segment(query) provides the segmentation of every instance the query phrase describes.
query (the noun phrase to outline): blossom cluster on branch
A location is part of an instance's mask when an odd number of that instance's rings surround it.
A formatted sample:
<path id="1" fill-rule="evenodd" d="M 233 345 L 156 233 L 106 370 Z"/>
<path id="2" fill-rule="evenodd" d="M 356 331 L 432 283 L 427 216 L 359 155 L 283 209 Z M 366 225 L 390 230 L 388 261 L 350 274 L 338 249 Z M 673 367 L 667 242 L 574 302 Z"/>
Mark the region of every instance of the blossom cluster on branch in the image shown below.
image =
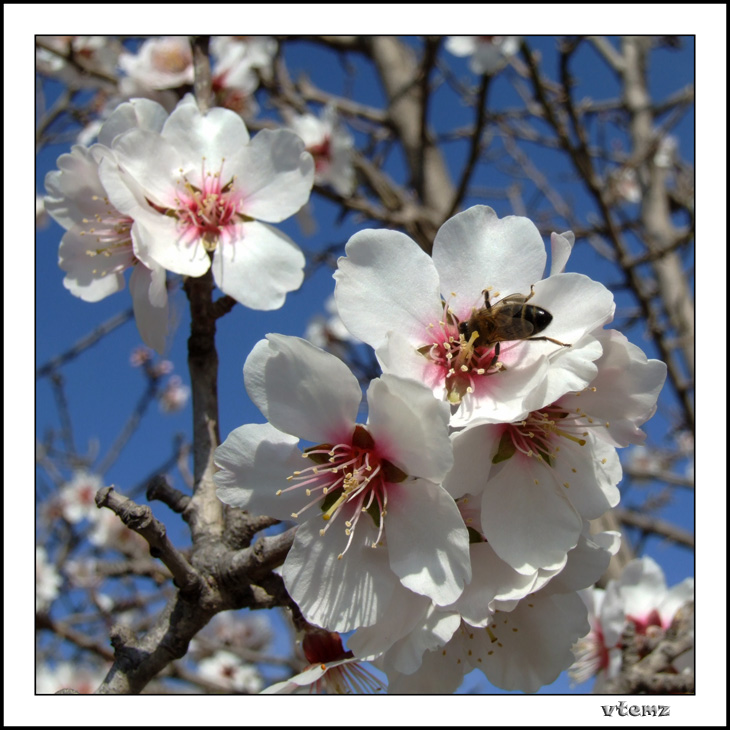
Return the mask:
<path id="1" fill-rule="evenodd" d="M 136 53 L 98 39 L 53 37 L 37 51 L 46 74 L 76 86 L 105 89 L 118 66 L 124 73 L 99 115 L 45 178 L 44 211 L 65 229 L 57 254 L 65 288 L 84 301 L 98 302 L 129 285 L 136 325 L 143 343 L 162 355 L 174 333 L 170 291 L 181 279 L 190 298 L 192 326 L 189 345 L 191 388 L 174 375 L 157 396 L 163 413 L 181 410 L 192 393 L 195 437 L 191 498 L 164 484 L 156 495 L 189 523 L 194 547 L 179 551 L 166 536 L 165 526 L 125 497 L 127 513 L 137 509 L 154 522 L 155 539 L 97 495 L 102 477 L 79 469 L 46 507 L 71 525 L 88 520 L 92 545 L 120 548 L 128 558 L 143 558 L 146 547 L 170 569 L 189 633 L 171 631 L 179 660 L 190 647 L 201 685 L 250 694 L 266 684 L 242 647 L 211 646 L 192 638 L 217 612 L 246 607 L 288 607 L 308 667 L 262 692 L 370 692 L 382 689 L 367 662 L 386 675 L 388 693 L 455 693 L 468 673 L 478 669 L 496 688 L 534 693 L 572 666 L 575 679 L 599 675 L 598 689 L 616 678 L 632 631 L 642 636 L 669 631 L 678 608 L 692 598 L 690 582 L 668 592 L 657 565 L 637 560 L 604 592 L 593 588 L 620 549 L 620 533 L 590 528 L 619 504 L 622 467 L 618 449 L 641 445 L 667 375 L 666 363 L 650 358 L 613 325 L 616 303 L 607 286 L 568 268 L 576 237 L 572 231 L 554 232 L 522 215 L 501 216 L 485 204 L 460 209 L 480 149 L 489 80 L 522 48 L 520 36 L 449 37 L 443 46 L 482 78 L 470 160 L 452 206 L 430 211 L 425 180 L 416 181 L 421 201 L 402 193 L 359 151 L 333 100 L 322 93 L 320 116 L 311 114 L 301 96 L 308 82 L 294 84 L 282 70 L 276 39 L 225 36 L 194 43 L 175 37 L 145 40 Z M 271 332 L 252 347 L 243 365 L 243 386 L 264 420 L 239 426 L 220 443 L 215 322 L 237 304 L 259 312 L 280 309 L 305 280 L 305 254 L 278 225 L 296 215 L 303 224 L 313 190 L 383 225 L 352 234 L 336 264 L 329 319 L 305 339 Z M 46 622 L 63 580 L 41 546 L 36 549 L 37 613 Z M 151 651 L 155 631 L 168 632 L 163 615 L 141 643 L 124 627 L 112 630 L 117 666 Z M 638 174 L 629 165 L 605 177 L 616 198 L 638 203 Z M 282 120 L 259 123 L 254 93 L 261 83 Z M 280 521 L 295 525 L 275 546 L 252 536 Z M 64 570 L 74 585 L 92 584 L 92 568 L 70 562 Z M 153 381 L 168 373 L 150 366 L 151 352 L 142 348 L 132 358 Z M 366 346 L 377 371 L 364 376 L 350 352 Z M 669 167 L 675 148 L 657 144 L 653 164 Z M 385 138 L 409 126 L 395 115 L 382 127 Z M 665 670 L 680 674 L 694 655 L 686 650 Z M 422 69 L 426 68 L 439 43 L 428 38 Z M 201 46 L 211 55 L 206 70 L 195 64 Z M 365 107 L 358 121 L 370 124 L 379 116 Z M 425 122 L 418 145 L 432 152 Z M 374 190 L 382 211 L 359 191 Z M 140 691 L 125 675 L 122 691 Z M 642 583 L 651 586 L 651 601 L 639 590 Z M 562 121 L 543 115 L 562 134 Z"/>

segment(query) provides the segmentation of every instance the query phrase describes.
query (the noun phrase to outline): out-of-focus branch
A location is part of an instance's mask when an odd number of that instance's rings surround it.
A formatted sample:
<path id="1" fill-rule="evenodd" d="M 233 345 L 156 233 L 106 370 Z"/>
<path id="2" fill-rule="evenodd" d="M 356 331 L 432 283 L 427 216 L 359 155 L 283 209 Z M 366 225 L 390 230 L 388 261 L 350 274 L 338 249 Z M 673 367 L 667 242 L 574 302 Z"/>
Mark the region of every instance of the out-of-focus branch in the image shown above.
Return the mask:
<path id="1" fill-rule="evenodd" d="M 118 327 L 131 319 L 134 315 L 133 309 L 131 308 L 123 312 L 116 315 L 103 323 L 89 334 L 77 342 L 67 351 L 55 357 L 36 370 L 36 379 L 47 376 L 67 362 L 73 359 L 90 347 L 95 344 L 104 336 L 108 334 Z"/>
<path id="2" fill-rule="evenodd" d="M 629 526 L 638 528 L 642 533 L 657 535 L 694 550 L 695 543 L 694 536 L 691 532 L 682 529 L 666 521 L 656 518 L 632 510 L 616 507 L 613 511 L 619 521 Z"/>

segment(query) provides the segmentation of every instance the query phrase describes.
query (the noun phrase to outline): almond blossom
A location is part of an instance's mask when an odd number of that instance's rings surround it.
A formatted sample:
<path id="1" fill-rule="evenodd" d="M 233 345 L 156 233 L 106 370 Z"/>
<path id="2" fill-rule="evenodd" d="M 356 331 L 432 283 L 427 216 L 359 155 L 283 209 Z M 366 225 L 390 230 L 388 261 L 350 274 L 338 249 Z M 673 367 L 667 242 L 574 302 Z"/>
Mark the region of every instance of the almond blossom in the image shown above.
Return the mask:
<path id="1" fill-rule="evenodd" d="M 104 486 L 101 476 L 90 472 L 85 469 L 75 471 L 71 480 L 63 485 L 59 493 L 59 499 L 64 518 L 74 524 L 86 519 L 94 520 L 100 513 L 95 502 L 95 496 L 98 490 Z"/>
<path id="2" fill-rule="evenodd" d="M 125 51 L 119 56 L 119 66 L 130 77 L 150 89 L 167 89 L 192 84 L 194 80 L 193 58 L 190 41 L 187 36 L 171 36 L 169 37 L 152 38 L 143 42 L 136 53 Z"/>
<path id="3" fill-rule="evenodd" d="M 581 390 L 594 378 L 602 347 L 592 332 L 613 318 L 613 296 L 603 285 L 583 275 L 562 272 L 569 253 L 573 234 L 554 235 L 551 275 L 542 279 L 547 257 L 544 244 L 536 226 L 526 218 L 511 215 L 500 220 L 491 208 L 477 205 L 445 222 L 436 234 L 431 258 L 407 235 L 389 230 L 364 230 L 352 236 L 335 273 L 335 296 L 342 321 L 353 334 L 374 348 L 384 372 L 411 378 L 429 386 L 437 398 L 453 405 L 451 425 L 458 428 L 478 422 L 510 422 L 555 400 L 566 392 Z M 551 316 L 547 327 L 536 337 L 497 342 L 466 338 L 462 327 L 476 311 L 486 308 L 485 295 L 495 309 L 501 298 L 518 293 Z"/>
<path id="4" fill-rule="evenodd" d="M 325 106 L 319 118 L 311 114 L 293 116 L 288 125 L 305 143 L 307 149 L 313 156 L 315 163 L 315 183 L 322 185 L 331 185 L 335 192 L 346 197 L 352 195 L 356 184 L 355 173 L 352 161 L 353 137 L 341 122 L 334 106 Z"/>
<path id="5" fill-rule="evenodd" d="M 146 100 L 137 100 L 119 106 L 98 132 L 100 143 L 89 149 L 79 145 L 73 147 L 71 153 L 61 155 L 57 162 L 59 169 L 48 173 L 45 180 L 46 190 L 45 209 L 66 231 L 59 247 L 59 267 L 66 272 L 63 284 L 71 293 L 85 301 L 95 302 L 123 289 L 125 285 L 124 271 L 131 270 L 129 285 L 137 326 L 143 341 L 159 353 L 165 349 L 169 312 L 165 269 L 150 259 L 143 262 L 137 254 L 132 235 L 133 220 L 111 204 L 99 176 L 99 159 L 110 155 L 109 145 L 116 134 L 136 126 L 148 128 L 160 127 L 166 115 L 160 106 Z"/>
<path id="6" fill-rule="evenodd" d="M 252 694 L 259 692 L 263 686 L 263 681 L 255 666 L 245 662 L 237 655 L 229 651 L 223 650 L 218 650 L 211 656 L 201 660 L 198 665 L 198 670 L 200 677 L 219 686 L 222 690 Z"/>
<path id="7" fill-rule="evenodd" d="M 381 621 L 395 587 L 401 584 L 441 605 L 455 601 L 470 577 L 467 531 L 456 505 L 440 484 L 452 464 L 447 405 L 434 400 L 429 390 L 416 383 L 388 375 L 371 381 L 367 394 L 369 414 L 366 425 L 356 423 L 362 394 L 357 380 L 342 361 L 301 339 L 272 334 L 255 346 L 244 365 L 244 380 L 248 393 L 270 423 L 262 425 L 250 424 L 234 430 L 216 452 L 218 496 L 223 502 L 256 513 L 299 522 L 294 543 L 281 570 L 287 589 L 309 622 L 329 630 L 342 632 Z M 299 438 L 315 445 L 298 449 Z"/>
<path id="8" fill-rule="evenodd" d="M 297 212 L 308 200 L 314 175 L 314 163 L 298 136 L 286 130 L 263 130 L 251 139 L 242 119 L 231 110 L 216 107 L 203 114 L 190 94 L 171 113 L 160 130 L 131 129 L 113 138 L 112 155 L 102 159 L 99 175 L 114 207 L 133 219 L 132 233 L 136 255 L 181 275 L 199 277 L 212 268 L 214 280 L 220 289 L 251 309 L 268 310 L 281 307 L 287 293 L 298 288 L 303 280 L 304 256 L 294 241 L 268 223 L 278 223 Z"/>
<path id="9" fill-rule="evenodd" d="M 626 565 L 619 579 L 610 581 L 605 589 L 592 588 L 582 591 L 581 595 L 589 611 L 590 631 L 574 645 L 575 662 L 570 671 L 571 675 L 576 682 L 582 682 L 596 675 L 593 693 L 601 693 L 607 680 L 617 676 L 621 668 L 621 638 L 627 622 L 633 623 L 638 634 L 644 635 L 668 629 L 679 609 L 694 598 L 694 578 L 688 578 L 668 590 L 663 571 L 650 556 L 633 560 Z M 694 651 L 679 656 L 673 664 L 678 672 L 693 666 Z"/>

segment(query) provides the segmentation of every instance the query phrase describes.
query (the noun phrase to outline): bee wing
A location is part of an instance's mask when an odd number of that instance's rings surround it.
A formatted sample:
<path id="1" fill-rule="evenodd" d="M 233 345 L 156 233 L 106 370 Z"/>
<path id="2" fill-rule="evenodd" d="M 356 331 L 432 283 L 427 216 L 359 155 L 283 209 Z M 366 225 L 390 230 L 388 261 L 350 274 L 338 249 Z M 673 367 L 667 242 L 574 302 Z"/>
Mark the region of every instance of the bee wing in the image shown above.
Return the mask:
<path id="1" fill-rule="evenodd" d="M 514 302 L 506 304 L 498 308 L 492 308 L 492 317 L 494 325 L 494 334 L 492 338 L 495 341 L 503 341 L 518 340 L 528 338 L 533 332 L 534 328 L 532 323 L 524 317 L 524 307 L 523 303 Z M 500 304 L 505 301 L 501 300 Z"/>

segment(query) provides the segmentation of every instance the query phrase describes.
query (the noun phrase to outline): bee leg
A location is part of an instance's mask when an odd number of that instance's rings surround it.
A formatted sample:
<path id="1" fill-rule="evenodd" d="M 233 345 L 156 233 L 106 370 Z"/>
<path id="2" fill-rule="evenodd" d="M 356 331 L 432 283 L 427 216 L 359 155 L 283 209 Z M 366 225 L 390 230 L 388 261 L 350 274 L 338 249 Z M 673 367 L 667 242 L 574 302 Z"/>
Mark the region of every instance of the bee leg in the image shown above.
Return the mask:
<path id="1" fill-rule="evenodd" d="M 561 342 L 555 339 L 545 336 L 535 337 L 529 338 L 530 341 L 549 341 L 555 344 L 565 347 L 572 347 L 572 344 L 566 343 Z"/>
<path id="2" fill-rule="evenodd" d="M 535 284 L 531 285 L 531 290 L 529 295 L 525 298 L 523 303 L 525 303 L 532 299 L 534 295 L 534 285 Z"/>
<path id="3" fill-rule="evenodd" d="M 491 305 L 490 300 L 491 297 L 488 289 L 484 289 L 482 293 L 483 293 L 484 296 L 485 306 L 486 309 L 491 309 Z"/>
<path id="4" fill-rule="evenodd" d="M 492 359 L 489 365 L 486 370 L 488 371 L 497 364 L 500 352 L 500 342 L 498 341 L 495 346 Z"/>

